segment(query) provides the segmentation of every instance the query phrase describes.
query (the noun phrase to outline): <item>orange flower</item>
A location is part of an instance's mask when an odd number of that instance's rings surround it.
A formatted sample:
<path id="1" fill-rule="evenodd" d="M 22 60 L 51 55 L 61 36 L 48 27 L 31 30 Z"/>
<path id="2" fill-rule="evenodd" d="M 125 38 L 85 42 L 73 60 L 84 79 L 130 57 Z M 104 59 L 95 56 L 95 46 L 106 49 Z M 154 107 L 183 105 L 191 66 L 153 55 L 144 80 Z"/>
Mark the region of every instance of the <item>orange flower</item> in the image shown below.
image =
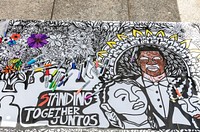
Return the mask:
<path id="1" fill-rule="evenodd" d="M 5 70 L 2 70 L 2 73 L 10 73 L 15 71 L 16 70 L 12 67 L 14 66 L 7 66 L 3 69 Z"/>
<path id="2" fill-rule="evenodd" d="M 11 39 L 16 40 L 18 40 L 20 38 L 20 34 L 12 34 Z"/>

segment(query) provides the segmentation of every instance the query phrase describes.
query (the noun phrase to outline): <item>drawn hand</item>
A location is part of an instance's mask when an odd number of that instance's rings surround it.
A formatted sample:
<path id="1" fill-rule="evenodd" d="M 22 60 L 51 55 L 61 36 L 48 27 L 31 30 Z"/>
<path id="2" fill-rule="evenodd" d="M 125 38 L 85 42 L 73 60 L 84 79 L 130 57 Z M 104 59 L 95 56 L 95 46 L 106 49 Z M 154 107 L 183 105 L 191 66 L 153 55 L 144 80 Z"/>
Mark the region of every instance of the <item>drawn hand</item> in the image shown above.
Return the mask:
<path id="1" fill-rule="evenodd" d="M 200 114 L 197 114 L 193 116 L 195 118 L 200 120 Z"/>
<path id="2" fill-rule="evenodd" d="M 198 110 L 197 109 L 195 106 L 197 105 L 194 105 L 196 101 L 196 98 L 190 98 L 186 99 L 182 99 L 178 100 L 179 105 L 181 105 L 182 109 L 187 113 L 192 114 L 190 115 L 195 114 L 193 113 Z"/>
<path id="3" fill-rule="evenodd" d="M 110 104 L 105 103 L 100 105 L 102 106 L 101 107 L 105 113 L 106 118 L 107 118 L 111 125 L 116 126 L 114 127 L 124 128 L 124 125 L 115 112 L 113 112 L 110 106 L 108 105 Z"/>

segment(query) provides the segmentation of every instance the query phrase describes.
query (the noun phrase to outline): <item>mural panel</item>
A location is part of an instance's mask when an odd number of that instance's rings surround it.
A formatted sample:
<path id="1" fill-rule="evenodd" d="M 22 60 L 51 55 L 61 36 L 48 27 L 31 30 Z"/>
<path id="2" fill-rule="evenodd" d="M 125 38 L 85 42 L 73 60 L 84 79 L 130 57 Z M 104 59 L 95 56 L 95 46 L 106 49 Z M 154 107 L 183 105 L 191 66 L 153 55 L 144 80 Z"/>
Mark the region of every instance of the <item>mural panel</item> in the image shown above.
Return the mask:
<path id="1" fill-rule="evenodd" d="M 125 130 L 129 131 L 136 130 L 198 130 L 200 127 L 200 111 L 199 92 L 200 72 L 199 66 L 200 52 L 199 48 L 200 42 L 200 25 L 195 23 L 167 23 L 145 22 L 107 22 L 73 21 L 38 21 L 10 20 L 2 23 L 2 35 L 0 41 L 0 86 L 1 90 L 0 99 L 0 130 L 5 131 L 82 131 L 120 131 Z"/>

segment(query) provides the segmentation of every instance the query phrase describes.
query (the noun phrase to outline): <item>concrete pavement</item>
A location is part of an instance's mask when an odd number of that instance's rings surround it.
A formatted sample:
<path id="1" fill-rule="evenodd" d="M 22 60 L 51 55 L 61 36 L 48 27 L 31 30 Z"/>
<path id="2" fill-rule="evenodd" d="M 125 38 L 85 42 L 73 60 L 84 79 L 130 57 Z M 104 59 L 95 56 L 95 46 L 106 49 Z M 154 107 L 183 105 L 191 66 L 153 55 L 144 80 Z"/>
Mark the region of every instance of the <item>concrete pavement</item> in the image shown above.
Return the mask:
<path id="1" fill-rule="evenodd" d="M 43 19 L 47 20 L 51 18 L 52 9 L 54 0 L 1 0 L 0 5 L 0 19 L 37 19 Z"/>
<path id="2" fill-rule="evenodd" d="M 130 20 L 133 21 L 170 21 L 175 22 L 180 21 L 180 18 L 177 4 L 176 0 L 129 0 L 130 14 Z"/>
<path id="3" fill-rule="evenodd" d="M 52 19 L 57 20 L 57 19 L 68 20 L 66 19 L 75 20 L 94 20 L 117 21 L 169 21 L 173 22 L 184 21 L 192 22 L 195 21 L 199 21 L 200 8 L 200 2 L 197 0 L 81 0 L 33 0 L 1 0 L 0 5 L 1 6 L 0 11 L 0 19 L 29 19 L 42 20 L 40 19 L 48 20 Z"/>
<path id="4" fill-rule="evenodd" d="M 179 11 L 180 15 L 182 21 L 189 22 L 200 22 L 200 0 L 177 0 L 178 4 Z"/>

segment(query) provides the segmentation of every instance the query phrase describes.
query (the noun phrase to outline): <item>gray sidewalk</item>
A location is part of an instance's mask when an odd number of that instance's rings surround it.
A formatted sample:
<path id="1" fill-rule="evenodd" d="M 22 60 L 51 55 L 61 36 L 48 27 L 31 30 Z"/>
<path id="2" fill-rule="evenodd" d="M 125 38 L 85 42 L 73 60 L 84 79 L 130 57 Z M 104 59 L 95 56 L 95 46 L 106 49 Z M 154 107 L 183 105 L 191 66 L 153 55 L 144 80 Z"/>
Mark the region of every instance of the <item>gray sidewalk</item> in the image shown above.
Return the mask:
<path id="1" fill-rule="evenodd" d="M 53 19 L 54 20 L 94 20 L 115 21 L 170 21 L 172 22 L 181 21 L 176 0 L 17 0 L 19 1 L 13 0 L 1 0 L 0 5 L 0 19 L 32 19 L 36 20 L 40 19 L 49 20 Z"/>

